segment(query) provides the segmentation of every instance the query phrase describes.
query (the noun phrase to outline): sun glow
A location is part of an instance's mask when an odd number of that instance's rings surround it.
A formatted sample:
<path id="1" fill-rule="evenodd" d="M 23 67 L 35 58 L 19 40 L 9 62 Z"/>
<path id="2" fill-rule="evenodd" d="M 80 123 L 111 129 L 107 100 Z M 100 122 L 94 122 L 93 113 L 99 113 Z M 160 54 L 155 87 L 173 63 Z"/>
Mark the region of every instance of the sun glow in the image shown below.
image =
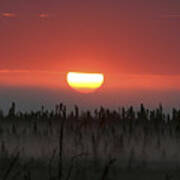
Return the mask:
<path id="1" fill-rule="evenodd" d="M 69 72 L 67 75 L 67 81 L 69 85 L 69 86 L 78 91 L 83 93 L 87 93 L 92 92 L 101 87 L 104 81 L 104 75 L 100 73 L 85 73 L 73 72 Z"/>

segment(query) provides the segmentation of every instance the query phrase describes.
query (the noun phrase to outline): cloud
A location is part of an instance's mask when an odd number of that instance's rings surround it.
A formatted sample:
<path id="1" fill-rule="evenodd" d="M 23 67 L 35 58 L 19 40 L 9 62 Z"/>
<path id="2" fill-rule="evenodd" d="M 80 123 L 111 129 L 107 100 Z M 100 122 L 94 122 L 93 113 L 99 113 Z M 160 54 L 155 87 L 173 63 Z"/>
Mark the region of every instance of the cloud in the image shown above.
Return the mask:
<path id="1" fill-rule="evenodd" d="M 5 13 L 0 14 L 4 17 L 10 17 L 11 18 L 16 17 L 16 14 L 14 13 L 7 12 Z"/>
<path id="2" fill-rule="evenodd" d="M 66 74 L 66 72 L 60 71 L 55 71 L 41 70 L 23 70 L 15 69 L 17 70 L 5 69 L 0 69 L 0 74 L 16 73 L 40 73 L 44 74 L 42 73 L 47 74 Z"/>
<path id="3" fill-rule="evenodd" d="M 6 69 L 2 69 L 1 68 L 0 73 L 29 73 L 31 71 L 27 70 L 10 70 Z"/>
<path id="4" fill-rule="evenodd" d="M 9 12 L 3 12 L 5 13 L 0 13 L 0 16 L 10 18 L 15 18 L 17 15 L 15 13 Z M 43 19 L 47 19 L 46 18 L 50 17 L 50 15 L 46 13 L 41 13 L 35 16 L 41 18 Z"/>
<path id="5" fill-rule="evenodd" d="M 180 18 L 180 13 L 178 14 L 167 14 L 160 17 L 170 19 L 175 19 Z"/>
<path id="6" fill-rule="evenodd" d="M 38 15 L 40 16 L 38 17 L 43 18 L 48 18 L 50 16 L 48 14 L 42 13 Z"/>

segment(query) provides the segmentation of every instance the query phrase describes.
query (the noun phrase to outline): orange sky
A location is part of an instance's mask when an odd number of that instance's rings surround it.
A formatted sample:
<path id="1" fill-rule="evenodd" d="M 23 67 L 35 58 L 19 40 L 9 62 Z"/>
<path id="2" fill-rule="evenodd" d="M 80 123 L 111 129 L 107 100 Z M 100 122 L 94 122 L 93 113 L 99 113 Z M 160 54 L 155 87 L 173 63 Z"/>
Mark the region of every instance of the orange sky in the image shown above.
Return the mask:
<path id="1" fill-rule="evenodd" d="M 180 43 L 180 0 L 158 0 L 154 1 L 132 0 L 88 0 L 84 1 L 80 0 L 61 0 L 33 0 L 29 1 L 13 0 L 0 0 L 0 87 L 10 87 L 17 88 L 21 87 L 55 89 L 75 93 L 69 87 L 66 82 L 66 73 L 69 71 L 91 72 L 104 73 L 105 81 L 103 87 L 99 90 L 102 94 L 107 92 L 114 96 L 123 91 L 134 91 L 138 90 L 157 91 L 180 91 L 180 55 L 179 51 Z"/>
<path id="2" fill-rule="evenodd" d="M 135 1 L 131 0 L 114 0 L 110 1 L 92 0 L 81 1 L 81 0 L 74 1 L 72 0 L 59 2 L 58 0 L 51 1 L 49 0 L 32 0 L 25 3 L 20 0 L 2 0 L 0 3 L 0 55 L 0 69 L 36 70 L 59 71 L 82 71 L 110 73 L 147 74 L 179 74 L 180 57 L 179 50 L 180 38 L 179 34 L 180 26 L 179 22 L 180 12 L 180 2 L 177 0 L 158 0 L 144 3 L 144 1 L 140 0 Z"/>
<path id="3" fill-rule="evenodd" d="M 167 75 L 147 75 L 127 74 L 123 74 L 113 73 L 111 74 L 105 74 L 105 81 L 102 87 L 103 91 L 118 91 L 123 89 L 129 89 L 134 90 L 132 89 L 157 90 L 180 90 L 180 75 L 175 75 L 171 76 Z M 22 71 L 18 70 L 14 71 L 3 70 L 1 71 L 0 72 L 0 84 L 3 85 L 25 87 L 43 87 L 49 89 L 65 89 L 69 88 L 66 81 L 66 72 L 48 71 Z"/>

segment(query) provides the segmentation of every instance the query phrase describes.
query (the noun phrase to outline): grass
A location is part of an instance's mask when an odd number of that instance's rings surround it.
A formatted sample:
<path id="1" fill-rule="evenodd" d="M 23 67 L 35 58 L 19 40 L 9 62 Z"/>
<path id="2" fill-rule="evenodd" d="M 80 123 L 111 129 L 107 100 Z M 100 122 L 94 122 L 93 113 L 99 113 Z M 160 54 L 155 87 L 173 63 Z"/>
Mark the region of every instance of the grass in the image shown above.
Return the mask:
<path id="1" fill-rule="evenodd" d="M 167 180 L 178 179 L 180 175 L 178 171 L 180 168 L 180 157 L 179 153 L 180 147 L 180 110 L 173 109 L 171 114 L 164 113 L 162 105 L 153 110 L 146 109 L 141 103 L 140 109 L 136 112 L 133 107 L 125 108 L 118 110 L 111 110 L 101 107 L 93 112 L 88 111 L 80 113 L 79 107 L 75 106 L 74 110 L 68 113 L 65 105 L 61 103 L 56 106 L 55 110 L 49 111 L 42 107 L 41 111 L 25 113 L 15 111 L 15 103 L 13 103 L 7 115 L 0 111 L 0 140 L 1 144 L 0 151 L 0 177 L 2 180 L 17 179 L 25 179 L 29 180 L 38 179 L 56 180 L 93 179 L 97 180 L 116 179 L 159 179 Z"/>

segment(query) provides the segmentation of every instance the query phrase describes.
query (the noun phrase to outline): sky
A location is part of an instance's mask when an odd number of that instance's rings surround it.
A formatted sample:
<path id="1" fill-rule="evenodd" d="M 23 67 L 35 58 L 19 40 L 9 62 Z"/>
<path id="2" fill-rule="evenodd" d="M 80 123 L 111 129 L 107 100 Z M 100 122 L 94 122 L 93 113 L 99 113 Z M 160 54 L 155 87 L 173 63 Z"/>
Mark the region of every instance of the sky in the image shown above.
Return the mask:
<path id="1" fill-rule="evenodd" d="M 144 103 L 150 106 L 157 105 L 161 102 L 168 106 L 175 106 L 179 107 L 180 87 L 180 55 L 179 51 L 180 43 L 180 0 L 153 0 L 149 1 L 139 0 L 63 0 L 0 0 L 0 99 L 2 99 L 0 107 L 6 107 L 11 101 L 16 100 L 20 108 L 30 109 L 38 106 L 43 103 L 49 106 L 61 100 L 70 105 L 77 103 L 89 107 L 101 104 L 112 107 L 123 104 L 127 105 Z M 70 71 L 91 72 L 99 72 L 104 73 L 105 79 L 104 86 L 94 93 L 86 95 L 75 92 L 69 88 L 66 82 L 66 73 Z"/>

